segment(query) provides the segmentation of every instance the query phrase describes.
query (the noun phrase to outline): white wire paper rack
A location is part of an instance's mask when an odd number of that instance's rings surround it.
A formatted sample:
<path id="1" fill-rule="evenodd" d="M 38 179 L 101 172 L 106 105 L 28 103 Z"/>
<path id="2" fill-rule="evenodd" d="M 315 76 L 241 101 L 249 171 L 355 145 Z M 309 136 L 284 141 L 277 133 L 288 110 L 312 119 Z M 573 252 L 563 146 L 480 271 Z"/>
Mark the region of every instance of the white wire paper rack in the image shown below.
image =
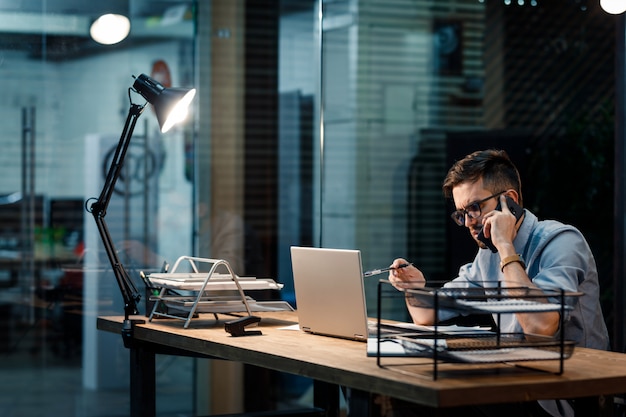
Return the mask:
<path id="1" fill-rule="evenodd" d="M 244 312 L 251 316 L 252 312 L 294 310 L 286 301 L 257 301 L 246 295 L 244 291 L 259 290 L 281 290 L 283 285 L 271 279 L 248 277 L 239 277 L 233 271 L 230 265 L 226 260 L 194 257 L 190 256 L 180 256 L 170 271 L 165 273 L 152 273 L 146 276 L 149 285 L 156 293 L 149 298 L 154 302 L 149 318 L 149 322 L 155 317 L 165 317 L 185 320 L 184 328 L 188 327 L 192 318 L 199 313 L 229 313 Z M 208 272 L 201 272 L 200 264 L 210 266 Z M 192 272 L 178 272 L 184 266 Z"/>

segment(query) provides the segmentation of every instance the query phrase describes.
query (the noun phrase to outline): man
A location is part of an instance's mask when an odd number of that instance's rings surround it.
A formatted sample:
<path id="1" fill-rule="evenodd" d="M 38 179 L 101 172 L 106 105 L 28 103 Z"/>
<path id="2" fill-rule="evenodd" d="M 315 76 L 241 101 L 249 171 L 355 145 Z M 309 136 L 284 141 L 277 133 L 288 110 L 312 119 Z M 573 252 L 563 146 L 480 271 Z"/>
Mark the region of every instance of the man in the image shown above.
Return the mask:
<path id="1" fill-rule="evenodd" d="M 575 340 L 579 346 L 600 349 L 609 349 L 608 334 L 600 306 L 598 277 L 595 261 L 587 242 L 576 228 L 554 221 L 539 221 L 535 215 L 526 209 L 518 220 L 508 207 L 507 197 L 522 207 L 521 183 L 517 169 L 504 151 L 496 150 L 476 151 L 456 162 L 449 171 L 443 183 L 444 196 L 453 199 L 456 209 L 451 217 L 459 226 L 466 226 L 480 248 L 473 262 L 461 267 L 458 276 L 446 285 L 455 287 L 492 287 L 495 279 L 504 287 L 525 287 L 539 289 L 560 289 L 583 292 L 574 308 L 564 319 L 565 340 Z M 517 332 L 553 336 L 559 332 L 560 312 L 501 314 L 499 329 L 503 332 Z M 389 281 L 398 289 L 423 287 L 426 281 L 421 271 L 413 266 L 390 270 Z M 413 306 L 407 300 L 407 307 L 415 323 L 425 325 L 434 324 L 434 310 Z M 571 415 L 573 411 L 565 401 L 542 402 L 541 406 L 554 416 Z M 493 243 L 495 253 L 478 237 L 481 232 Z M 438 311 L 438 319 L 443 320 L 453 317 L 454 313 L 447 311 Z M 397 258 L 391 266 L 396 267 L 408 261 Z M 545 415 L 542 409 L 530 411 L 530 415 Z M 502 210 L 495 210 L 499 202 Z"/>

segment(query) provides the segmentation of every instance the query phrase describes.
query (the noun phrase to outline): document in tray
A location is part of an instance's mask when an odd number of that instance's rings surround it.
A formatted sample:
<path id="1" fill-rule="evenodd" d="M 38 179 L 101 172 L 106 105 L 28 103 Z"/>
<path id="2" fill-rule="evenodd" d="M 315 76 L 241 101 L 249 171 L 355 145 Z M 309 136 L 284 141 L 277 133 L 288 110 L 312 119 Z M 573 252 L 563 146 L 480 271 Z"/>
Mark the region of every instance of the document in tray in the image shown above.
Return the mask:
<path id="1" fill-rule="evenodd" d="M 149 275 L 149 280 L 164 280 L 176 282 L 195 282 L 199 281 L 202 282 L 207 279 L 208 273 L 153 273 Z M 222 273 L 213 273 L 211 276 L 211 280 L 222 281 L 232 281 L 232 277 L 230 274 Z M 238 281 L 242 281 L 255 280 L 255 277 L 243 277 L 237 276 Z"/>
<path id="2" fill-rule="evenodd" d="M 538 312 L 553 311 L 557 311 L 561 308 L 560 304 L 546 303 L 536 301 L 520 299 L 507 299 L 505 300 L 473 301 L 471 300 L 459 300 L 455 301 L 460 305 L 489 313 L 509 313 L 523 311 Z M 565 309 L 572 309 L 568 306 L 564 306 Z"/>
<path id="3" fill-rule="evenodd" d="M 477 350 L 457 351 L 449 351 L 445 354 L 452 359 L 456 359 L 463 362 L 476 363 L 514 362 L 522 361 L 547 360 L 557 360 L 561 357 L 559 351 L 530 348 L 510 348 L 506 349 Z"/>
<path id="4" fill-rule="evenodd" d="M 523 295 L 508 294 L 501 289 L 445 288 L 437 290 L 422 288 L 406 290 L 408 303 L 415 307 L 444 309 L 450 309 L 460 312 L 482 312 L 495 314 L 501 313 L 558 311 L 562 309 L 571 310 L 574 298 L 579 297 L 581 293 L 553 291 L 546 290 L 539 294 L 527 293 Z M 507 288 L 506 290 L 516 290 L 528 292 L 529 288 Z M 544 302 L 544 298 L 561 301 Z"/>
<path id="5" fill-rule="evenodd" d="M 369 336 L 367 342 L 367 356 L 372 357 L 380 356 L 389 357 L 401 357 L 409 355 L 409 351 L 406 351 L 402 343 L 395 339 L 387 338 L 382 338 L 380 342 L 380 348 L 378 344 L 378 338 Z M 380 349 L 380 352 L 377 350 Z"/>
<path id="6" fill-rule="evenodd" d="M 434 345 L 434 340 L 431 336 L 420 339 L 421 343 L 403 343 L 402 339 L 395 337 L 400 334 L 404 333 L 418 339 L 420 333 L 427 335 L 432 336 L 436 328 L 438 333 L 445 335 L 465 335 L 488 334 L 492 332 L 489 327 L 477 326 L 460 326 L 456 325 L 436 326 L 424 326 L 411 323 L 403 323 L 383 324 L 381 327 L 381 337 L 379 346 L 376 330 L 376 322 L 369 321 L 370 329 L 370 335 L 367 341 L 367 356 L 377 356 L 377 355 L 390 357 L 413 356 L 420 356 L 421 353 L 426 357 L 431 356 L 432 348 Z M 445 339 L 441 339 L 437 341 L 439 347 L 445 347 L 446 343 Z"/>
<path id="7" fill-rule="evenodd" d="M 201 289 L 206 284 L 205 290 L 236 290 L 237 286 L 231 275 L 214 273 L 209 278 L 208 273 L 154 273 L 147 276 L 151 284 L 156 287 L 163 287 L 181 290 L 188 290 L 192 291 Z M 273 280 L 268 278 L 242 277 L 237 277 L 237 281 L 243 290 L 262 290 L 267 289 L 278 290 L 282 289 L 283 284 L 277 283 Z"/>
<path id="8" fill-rule="evenodd" d="M 445 334 L 468 333 L 472 334 L 482 332 L 490 332 L 492 328 L 484 326 L 469 326 L 447 325 L 432 325 L 428 326 L 405 322 L 381 322 L 381 330 L 383 333 L 414 332 L 418 332 L 431 333 L 436 331 Z M 376 333 L 378 323 L 374 320 L 369 320 L 368 325 L 371 335 L 375 335 Z"/>

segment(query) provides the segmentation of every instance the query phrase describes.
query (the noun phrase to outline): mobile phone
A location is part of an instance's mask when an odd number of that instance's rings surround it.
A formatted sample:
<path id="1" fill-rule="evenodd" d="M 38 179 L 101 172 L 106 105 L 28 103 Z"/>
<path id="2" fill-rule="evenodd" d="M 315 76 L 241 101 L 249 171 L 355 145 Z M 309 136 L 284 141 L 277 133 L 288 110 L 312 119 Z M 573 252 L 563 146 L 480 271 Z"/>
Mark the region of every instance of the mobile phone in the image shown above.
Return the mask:
<path id="1" fill-rule="evenodd" d="M 506 203 L 508 207 L 512 214 L 516 217 L 516 222 L 520 219 L 523 214 L 523 210 L 521 206 L 520 206 L 512 199 L 509 196 L 505 196 Z M 482 242 L 495 254 L 498 250 L 492 242 L 490 238 L 485 237 L 482 230 L 476 238 Z M 501 204 L 498 198 L 498 203 L 495 209 L 501 211 Z"/>

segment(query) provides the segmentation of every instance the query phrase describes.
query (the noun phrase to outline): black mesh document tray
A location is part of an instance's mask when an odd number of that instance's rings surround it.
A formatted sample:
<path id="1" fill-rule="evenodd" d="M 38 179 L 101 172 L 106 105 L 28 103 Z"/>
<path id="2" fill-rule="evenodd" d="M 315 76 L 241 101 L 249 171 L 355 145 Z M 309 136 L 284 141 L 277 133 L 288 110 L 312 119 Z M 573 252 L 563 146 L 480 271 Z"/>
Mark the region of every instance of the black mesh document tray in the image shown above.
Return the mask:
<path id="1" fill-rule="evenodd" d="M 377 363 L 383 368 L 380 344 L 392 342 L 402 346 L 405 357 L 427 357 L 433 359 L 433 379 L 437 378 L 437 363 L 442 362 L 473 364 L 510 363 L 553 360 L 559 364 L 557 374 L 563 373 L 563 361 L 571 357 L 576 343 L 564 339 L 562 332 L 557 336 L 551 337 L 514 333 L 504 333 L 500 331 L 500 314 L 532 313 L 555 311 L 560 313 L 560 328 L 563 328 L 564 317 L 577 301 L 582 293 L 559 290 L 540 290 L 523 287 L 505 288 L 495 281 L 492 287 L 484 288 L 461 288 L 432 286 L 412 289 L 397 290 L 386 280 L 380 280 L 378 286 L 378 323 L 377 342 L 378 346 Z M 467 332 L 447 332 L 437 325 L 431 326 L 430 330 L 410 331 L 392 334 L 384 331 L 381 314 L 382 298 L 399 298 L 403 297 L 410 306 L 434 309 L 437 323 L 440 310 L 451 310 L 460 314 L 493 314 L 497 325 L 493 331 L 472 331 L 469 327 Z"/>

